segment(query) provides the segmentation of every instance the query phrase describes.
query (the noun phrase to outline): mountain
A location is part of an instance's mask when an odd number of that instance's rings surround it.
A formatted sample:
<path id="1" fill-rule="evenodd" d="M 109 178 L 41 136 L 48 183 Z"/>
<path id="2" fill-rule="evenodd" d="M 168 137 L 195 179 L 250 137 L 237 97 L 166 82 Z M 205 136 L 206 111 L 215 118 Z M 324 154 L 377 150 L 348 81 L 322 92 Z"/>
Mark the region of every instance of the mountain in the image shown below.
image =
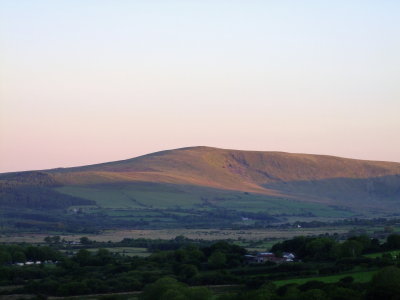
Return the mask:
<path id="1" fill-rule="evenodd" d="M 67 215 L 77 211 L 90 216 L 103 214 L 128 225 L 142 219 L 147 225 L 158 219 L 163 220 L 170 214 L 172 219 L 195 219 L 200 214 L 204 220 L 205 211 L 210 215 L 217 214 L 216 219 L 262 219 L 271 221 L 291 217 L 337 218 L 353 216 L 372 216 L 400 213 L 400 163 L 360 160 L 321 155 L 299 154 L 278 152 L 245 151 L 221 149 L 208 147 L 190 147 L 159 152 L 121 161 L 70 168 L 0 174 L 0 207 L 10 208 L 24 207 L 34 212 L 40 209 L 64 209 Z"/>

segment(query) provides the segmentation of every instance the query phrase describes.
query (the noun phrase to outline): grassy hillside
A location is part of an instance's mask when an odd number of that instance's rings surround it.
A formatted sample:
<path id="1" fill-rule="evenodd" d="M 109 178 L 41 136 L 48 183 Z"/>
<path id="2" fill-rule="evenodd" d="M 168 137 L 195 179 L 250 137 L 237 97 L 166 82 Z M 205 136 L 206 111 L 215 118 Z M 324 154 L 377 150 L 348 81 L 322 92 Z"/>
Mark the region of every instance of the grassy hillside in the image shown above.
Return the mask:
<path id="1" fill-rule="evenodd" d="M 384 206 L 393 206 L 393 200 L 400 199 L 400 163 L 366 161 L 318 155 L 296 154 L 277 152 L 266 152 L 227 150 L 205 147 L 193 147 L 155 153 L 128 160 L 63 170 L 51 171 L 53 178 L 64 185 L 83 186 L 103 185 L 113 183 L 135 183 L 134 193 L 143 188 L 138 188 L 137 183 L 144 185 L 148 183 L 167 184 L 173 187 L 171 192 L 177 200 L 183 195 L 175 191 L 182 190 L 182 186 L 245 192 L 268 196 L 263 201 L 267 202 L 276 199 L 287 199 L 364 209 L 381 208 L 384 201 L 392 201 L 391 205 L 384 202 Z M 145 202 L 150 201 L 148 192 L 139 197 Z M 190 202 L 193 197 L 189 196 L 186 200 Z M 160 200 L 154 204 L 163 205 Z M 155 198 L 161 200 L 160 195 Z M 168 196 L 167 191 L 162 192 Z M 157 190 L 162 186 L 158 185 Z"/>
<path id="2" fill-rule="evenodd" d="M 267 152 L 228 150 L 205 147 L 195 147 L 159 152 L 127 160 L 89 166 L 52 171 L 53 176 L 61 182 L 71 184 L 92 184 L 96 183 L 130 181 L 157 182 L 194 185 L 237 190 L 245 190 L 270 194 L 274 192 L 265 187 L 269 184 L 282 182 L 315 181 L 337 178 L 344 178 L 363 179 L 387 176 L 400 174 L 400 163 L 366 161 L 341 158 L 329 156 L 285 153 L 281 152 Z"/>
<path id="3" fill-rule="evenodd" d="M 61 214 L 75 216 L 76 212 L 87 214 L 117 218 L 121 226 L 162 223 L 175 226 L 196 220 L 203 224 L 211 220 L 219 220 L 221 224 L 240 223 L 243 218 L 248 223 L 260 221 L 271 221 L 284 218 L 341 218 L 345 217 L 400 213 L 400 163 L 370 161 L 349 159 L 330 156 L 273 152 L 245 151 L 231 150 L 203 147 L 192 147 L 159 152 L 126 160 L 80 167 L 39 171 L 0 174 L 0 195 L 7 195 L 6 200 L 0 199 L 0 206 L 13 209 L 24 207 L 29 203 L 29 209 L 67 209 Z M 142 216 L 143 212 L 156 212 L 159 217 L 147 218 Z M 30 191 L 33 201 L 28 197 L 14 196 L 26 193 L 21 191 Z M 41 199 L 46 205 L 42 206 Z"/>

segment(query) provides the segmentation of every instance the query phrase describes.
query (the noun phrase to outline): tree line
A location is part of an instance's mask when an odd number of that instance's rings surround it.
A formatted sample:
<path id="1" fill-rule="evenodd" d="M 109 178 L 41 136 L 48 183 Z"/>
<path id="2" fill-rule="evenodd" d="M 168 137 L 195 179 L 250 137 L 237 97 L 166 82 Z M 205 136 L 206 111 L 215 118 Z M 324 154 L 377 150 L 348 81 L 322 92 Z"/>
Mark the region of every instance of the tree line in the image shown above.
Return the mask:
<path id="1" fill-rule="evenodd" d="M 391 234 L 384 243 L 364 236 L 354 236 L 341 243 L 330 237 L 298 237 L 275 244 L 271 250 L 278 256 L 285 252 L 294 252 L 300 261 L 278 264 L 274 262 L 268 262 L 261 264 L 249 264 L 244 257 L 249 252 L 241 246 L 224 241 L 203 245 L 187 243 L 183 237 L 178 237 L 173 243 L 182 245 L 176 249 L 159 250 L 147 257 L 131 257 L 113 253 L 106 249 L 79 249 L 74 255 L 68 255 L 54 248 L 59 242 L 59 238 L 48 238 L 49 246 L 17 245 L 0 245 L 0 285 L 23 285 L 15 292 L 42 295 L 65 296 L 140 291 L 140 299 L 165 300 L 171 299 L 226 300 L 258 299 L 262 300 L 317 299 L 337 300 L 342 299 L 387 299 L 400 293 L 400 281 L 399 258 L 387 253 L 377 258 L 369 258 L 362 255 L 366 253 L 400 250 L 400 234 Z M 321 276 L 329 274 L 344 274 L 354 269 L 361 270 L 380 270 L 369 284 L 355 282 L 353 277 L 344 275 L 338 283 L 309 282 L 304 284 L 291 284 L 278 287 L 274 282 L 281 279 L 309 276 Z M 239 290 L 226 291 L 218 296 L 203 286 L 224 285 L 237 286 Z M 58 261 L 56 265 L 50 264 L 30 265 L 21 267 L 14 264 L 25 260 L 40 261 Z M 7 289 L 0 292 L 6 295 Z"/>

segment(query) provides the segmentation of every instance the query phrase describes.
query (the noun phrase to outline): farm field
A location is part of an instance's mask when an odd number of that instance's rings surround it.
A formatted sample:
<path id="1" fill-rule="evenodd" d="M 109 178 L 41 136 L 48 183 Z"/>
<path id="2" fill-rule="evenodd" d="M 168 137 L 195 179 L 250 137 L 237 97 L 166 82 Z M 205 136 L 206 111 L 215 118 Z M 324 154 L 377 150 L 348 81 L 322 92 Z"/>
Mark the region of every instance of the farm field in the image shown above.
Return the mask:
<path id="1" fill-rule="evenodd" d="M 215 208 L 229 209 L 244 212 L 267 212 L 272 215 L 277 215 L 281 213 L 299 215 L 306 213 L 311 213 L 317 217 L 326 218 L 337 218 L 350 217 L 355 214 L 350 211 L 324 205 L 320 203 L 305 202 L 257 194 L 225 191 L 206 188 L 175 188 L 158 185 L 158 188 L 162 190 L 157 192 L 148 188 L 147 184 L 137 184 L 133 187 L 125 186 L 118 186 L 117 190 L 115 185 L 91 187 L 69 186 L 54 189 L 61 193 L 89 200 L 95 201 L 98 206 L 109 209 L 130 209 L 134 210 L 148 208 L 157 207 L 157 209 L 191 209 L 202 210 L 206 207 L 205 203 L 210 204 Z"/>
<path id="2" fill-rule="evenodd" d="M 214 240 L 238 240 L 259 241 L 267 238 L 276 239 L 286 239 L 301 235 L 308 236 L 323 234 L 327 233 L 332 234 L 337 233 L 339 234 L 348 232 L 351 227 L 326 227 L 322 228 L 309 228 L 305 229 L 301 228 L 283 229 L 257 229 L 241 230 L 195 229 L 180 229 L 144 230 L 127 230 L 105 231 L 100 234 L 83 234 L 59 235 L 69 241 L 78 241 L 83 235 L 88 237 L 89 239 L 104 242 L 110 241 L 115 242 L 120 241 L 125 238 L 135 238 L 158 239 L 168 240 L 182 235 L 191 239 Z M 41 243 L 48 234 L 30 233 L 17 233 L 19 234 L 0 235 L 0 243 L 17 243 L 21 242 L 34 243 Z"/>
<path id="3" fill-rule="evenodd" d="M 377 271 L 363 271 L 359 272 L 355 272 L 338 274 L 326 276 L 321 276 L 307 277 L 290 279 L 274 281 L 275 284 L 279 287 L 279 286 L 283 286 L 287 284 L 303 284 L 309 281 L 320 281 L 326 283 L 334 283 L 345 277 L 350 276 L 354 278 L 354 282 L 358 282 L 362 283 L 367 282 L 371 280 L 373 276 Z"/>
<path id="4" fill-rule="evenodd" d="M 400 252 L 398 251 L 389 251 L 385 252 L 381 252 L 377 253 L 366 254 L 363 256 L 370 258 L 379 258 L 385 255 L 386 254 L 388 254 L 392 256 L 393 257 L 398 257 L 400 254 Z"/>
<path id="5" fill-rule="evenodd" d="M 122 208 L 135 209 L 157 207 L 158 209 L 162 209 L 174 207 L 187 208 L 192 208 L 201 203 L 200 197 L 183 193 L 180 191 L 164 191 L 156 192 L 149 190 L 147 190 L 143 187 L 136 188 L 123 187 L 119 189 L 104 188 L 102 187 L 90 188 L 76 187 L 72 186 L 68 187 L 57 188 L 57 191 L 63 193 L 73 196 L 79 197 L 90 200 L 96 201 L 97 205 L 104 208 Z"/>

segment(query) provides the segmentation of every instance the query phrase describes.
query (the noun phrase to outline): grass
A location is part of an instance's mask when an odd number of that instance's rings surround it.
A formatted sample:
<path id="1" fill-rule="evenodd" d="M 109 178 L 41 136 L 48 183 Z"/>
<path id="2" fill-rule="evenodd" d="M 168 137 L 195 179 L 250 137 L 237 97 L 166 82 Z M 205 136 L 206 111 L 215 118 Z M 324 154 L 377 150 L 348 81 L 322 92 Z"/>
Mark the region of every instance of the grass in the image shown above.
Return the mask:
<path id="1" fill-rule="evenodd" d="M 398 256 L 400 255 L 400 251 L 396 250 L 398 251 L 392 251 L 382 252 L 367 254 L 363 256 L 370 258 L 375 258 L 382 257 L 383 254 L 390 254 L 393 258 L 394 256 Z"/>
<path id="2" fill-rule="evenodd" d="M 152 189 L 147 185 L 136 184 L 132 186 L 126 185 L 113 185 L 85 187 L 75 186 L 67 186 L 56 188 L 58 192 L 85 199 L 96 201 L 97 205 L 103 208 L 108 209 L 140 210 L 143 209 L 150 210 L 154 208 L 161 209 L 175 209 L 177 208 L 202 210 L 215 207 L 244 212 L 250 212 L 254 213 L 261 212 L 267 213 L 271 215 L 289 214 L 298 215 L 307 215 L 311 214 L 316 217 L 327 218 L 349 217 L 353 215 L 352 211 L 347 211 L 317 203 L 304 202 L 249 193 L 226 191 L 197 187 L 198 188 L 177 187 L 176 188 L 160 186 L 156 186 Z M 208 203 L 204 206 L 200 206 L 205 204 L 204 200 Z"/>
<path id="3" fill-rule="evenodd" d="M 128 196 L 119 190 L 85 187 L 66 186 L 64 187 L 56 188 L 57 191 L 62 193 L 81 198 L 96 201 L 97 205 L 98 205 L 104 208 L 141 208 L 142 206 L 135 202 Z"/>
<path id="4" fill-rule="evenodd" d="M 216 240 L 222 240 L 226 239 L 235 240 L 258 241 L 268 238 L 286 239 L 301 235 L 307 236 L 323 234 L 344 233 L 348 231 L 348 228 L 338 227 L 325 227 L 321 228 L 308 228 L 276 229 L 258 229 L 238 230 L 228 229 L 224 230 L 214 229 L 169 229 L 149 230 L 145 229 L 141 230 L 114 230 L 104 231 L 99 234 L 70 234 L 66 235 L 61 233 L 56 233 L 67 240 L 79 240 L 79 237 L 86 236 L 92 240 L 103 242 L 111 241 L 118 242 L 125 238 L 137 238 L 160 239 L 168 240 L 180 235 L 193 239 Z M 18 243 L 22 242 L 33 243 L 43 243 L 43 239 L 50 234 L 44 233 L 18 233 L 14 234 L 0 235 L 0 243 Z"/>
<path id="5" fill-rule="evenodd" d="M 58 297 L 50 297 L 47 299 L 51 299 L 80 300 L 93 300 L 104 299 L 104 300 L 108 299 L 129 300 L 139 300 L 138 295 L 142 292 L 123 292 L 119 293 L 111 293 L 103 294 L 83 295 L 78 296 Z"/>
<path id="6" fill-rule="evenodd" d="M 146 187 L 142 188 L 138 185 L 136 188 L 122 187 L 86 187 L 66 186 L 64 187 L 56 188 L 57 191 L 66 194 L 77 197 L 96 201 L 97 205 L 103 208 L 126 209 L 148 209 L 154 207 L 158 209 L 177 208 L 193 208 L 202 203 L 201 202 L 200 196 L 181 192 L 179 191 L 154 191 L 150 190 Z"/>
<path id="7" fill-rule="evenodd" d="M 238 199 L 232 198 L 228 198 L 225 200 L 213 202 L 217 206 L 241 211 L 252 212 L 266 212 L 272 215 L 287 214 L 296 214 L 301 215 L 310 213 L 318 217 L 334 218 L 337 217 L 348 217 L 354 215 L 349 211 L 344 211 L 331 207 L 316 203 L 310 203 L 297 201 L 286 199 L 282 199 L 271 198 L 259 195 L 251 195 Z"/>
<path id="8" fill-rule="evenodd" d="M 283 240 L 281 239 L 272 239 L 274 240 L 266 241 L 261 241 L 257 242 L 251 241 L 241 242 L 237 242 L 235 243 L 241 246 L 244 247 L 249 251 L 251 252 L 258 251 L 269 251 L 272 247 L 272 246 L 281 241 Z"/>
<path id="9" fill-rule="evenodd" d="M 133 190 L 125 192 L 130 195 L 142 203 L 143 203 L 148 207 L 155 207 L 159 209 L 176 208 L 194 208 L 196 204 L 201 204 L 200 198 L 195 195 L 191 195 L 183 193 L 163 192 L 136 191 Z"/>
<path id="10" fill-rule="evenodd" d="M 320 281 L 326 283 L 334 283 L 345 277 L 350 276 L 354 278 L 354 282 L 358 282 L 362 283 L 369 282 L 377 271 L 358 271 L 360 272 L 345 273 L 326 276 L 320 276 L 310 277 L 298 278 L 282 280 L 275 281 L 276 286 L 282 286 L 288 284 L 303 284 L 309 281 Z"/>

